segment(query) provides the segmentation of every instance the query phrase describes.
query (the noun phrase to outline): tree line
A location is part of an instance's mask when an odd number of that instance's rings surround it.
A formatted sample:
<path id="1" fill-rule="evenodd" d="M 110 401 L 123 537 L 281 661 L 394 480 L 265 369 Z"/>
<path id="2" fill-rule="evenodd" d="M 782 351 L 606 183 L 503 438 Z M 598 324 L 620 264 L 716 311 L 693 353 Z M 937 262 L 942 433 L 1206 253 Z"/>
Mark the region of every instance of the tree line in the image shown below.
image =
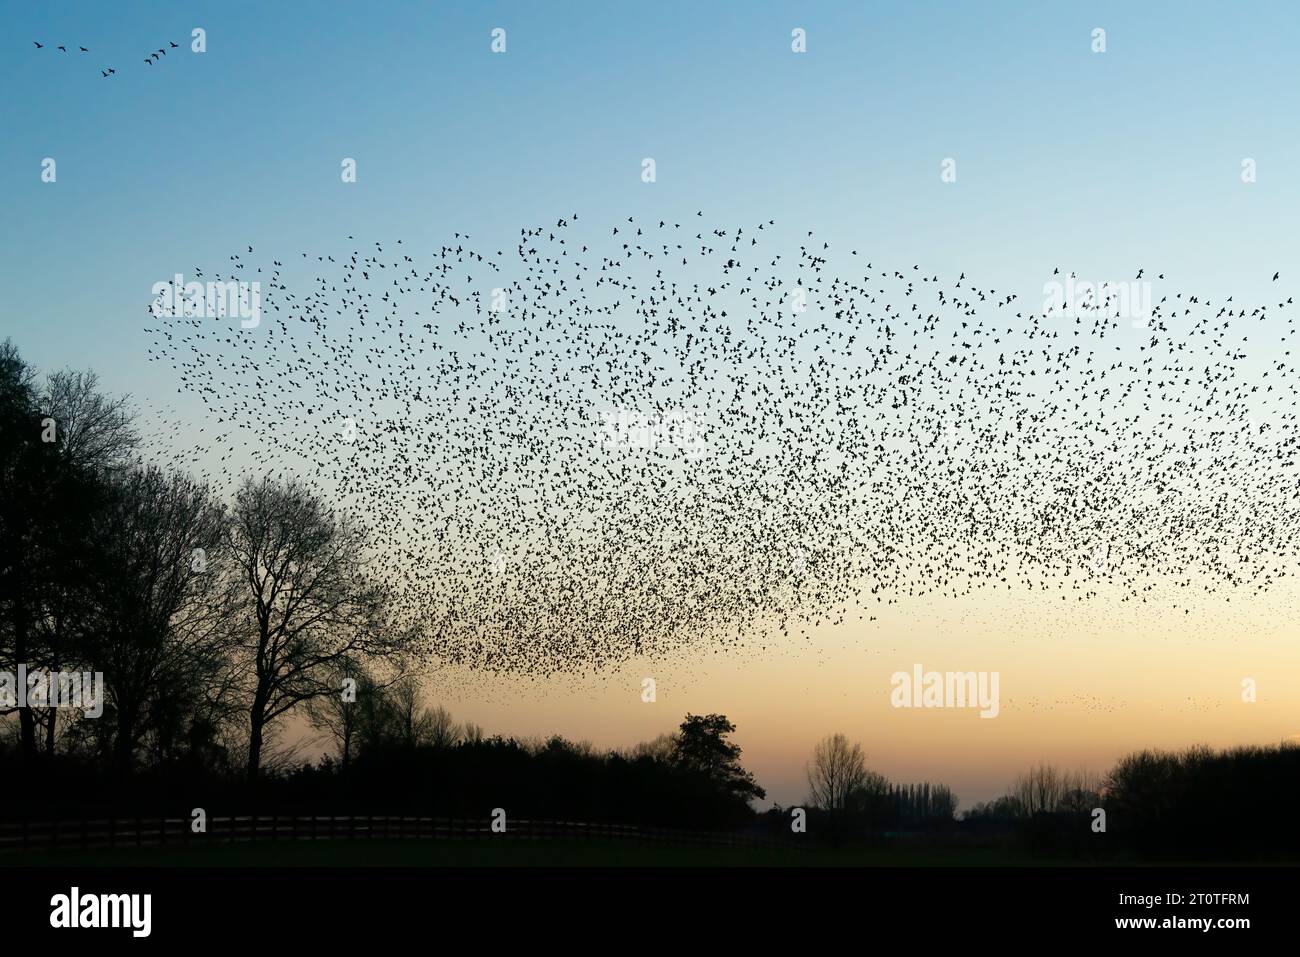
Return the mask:
<path id="1" fill-rule="evenodd" d="M 902 830 L 945 830 L 953 824 L 958 805 L 958 798 L 946 785 L 928 783 L 893 783 L 881 774 L 868 768 L 860 743 L 851 743 L 843 733 L 835 733 L 818 742 L 806 770 L 809 791 L 806 803 L 813 811 L 820 829 L 835 841 L 848 841 L 870 835 Z"/>
<path id="2" fill-rule="evenodd" d="M 212 761 L 218 753 L 236 757 L 249 780 L 260 775 L 268 739 L 292 710 L 339 689 L 332 685 L 335 669 L 346 660 L 399 661 L 411 638 L 387 619 L 387 586 L 369 565 L 367 529 L 295 479 L 245 478 L 228 502 L 196 479 L 140 460 L 139 437 L 126 401 L 103 394 L 92 372 L 58 372 L 41 379 L 7 340 L 0 348 L 0 660 L 8 670 L 103 672 L 109 679 L 101 718 L 83 721 L 70 709 L 51 707 L 7 708 L 17 712 L 17 754 L 28 767 L 60 750 L 94 755 L 125 774 L 143 762 Z"/>
<path id="3" fill-rule="evenodd" d="M 407 671 L 418 651 L 417 634 L 392 615 L 393 597 L 373 554 L 369 530 L 298 479 L 248 476 L 227 496 L 185 473 L 146 462 L 128 401 L 104 394 L 92 372 L 61 371 L 42 377 L 8 340 L 0 348 L 0 672 L 101 672 L 105 677 L 102 713 L 92 719 L 76 708 L 0 701 L 0 764 L 9 780 L 36 780 L 63 788 L 13 789 L 3 800 L 7 808 L 49 806 L 51 789 L 73 794 L 81 804 L 138 809 L 160 802 L 208 799 L 265 811 L 298 808 L 480 812 L 513 796 L 519 813 L 642 819 L 657 824 L 736 823 L 765 792 L 740 764 L 733 726 L 723 715 L 688 715 L 674 733 L 624 752 L 601 752 L 556 736 L 529 742 L 488 735 L 475 724 L 457 724 L 444 708 L 424 705 L 418 681 Z M 303 717 L 332 743 L 331 754 L 316 763 L 296 762 L 276 738 L 292 714 Z"/>
<path id="4" fill-rule="evenodd" d="M 117 808 L 211 803 L 252 812 L 300 810 L 480 814 L 510 795 L 518 814 L 690 827 L 745 824 L 766 794 L 742 764 L 725 715 L 687 715 L 675 732 L 625 750 L 600 750 L 556 736 L 527 741 L 498 737 L 426 704 L 409 669 L 419 637 L 392 614 L 393 596 L 374 562 L 368 529 L 298 479 L 249 475 L 227 496 L 190 476 L 146 462 L 127 400 L 103 394 L 92 372 L 61 371 L 41 377 L 7 340 L 0 348 L 0 671 L 101 671 L 106 677 L 101 716 L 40 704 L 20 708 L 0 699 L 0 771 L 7 779 L 49 786 L 8 788 L 0 806 L 15 814 L 68 802 Z M 901 831 L 1010 834 L 1040 849 L 1092 854 L 1100 847 L 1173 857 L 1191 848 L 1218 855 L 1300 852 L 1296 819 L 1267 796 L 1292 793 L 1300 782 L 1300 747 L 1132 753 L 1103 777 L 1041 764 L 1018 776 L 1005 796 L 957 814 L 957 798 L 944 784 L 892 782 L 868 768 L 860 745 L 834 733 L 817 744 L 807 770 L 812 830 L 837 841 Z M 332 745 L 324 760 L 298 762 L 276 740 L 291 715 L 304 716 Z M 1088 837 L 1098 808 L 1107 812 L 1106 844 Z M 787 830 L 790 822 L 779 807 L 768 823 Z"/>
<path id="5" fill-rule="evenodd" d="M 1144 859 L 1293 860 L 1300 854 L 1300 823 L 1285 797 L 1300 788 L 1300 746 L 1289 740 L 1273 746 L 1246 746 L 1215 750 L 1201 744 L 1178 751 L 1145 749 L 1125 755 L 1105 775 L 1071 774 L 1042 764 L 1019 777 L 1004 797 L 969 809 L 965 817 L 977 827 L 1009 830 L 1034 849 L 1095 855 L 1102 851 Z M 1089 833 L 1097 817 L 1096 808 L 1105 812 L 1105 845 Z"/>
<path id="6" fill-rule="evenodd" d="M 1218 751 L 1199 745 L 1180 752 L 1142 750 L 1124 756 L 1105 774 L 1063 769 L 1043 761 L 1016 776 L 1004 796 L 975 804 L 959 815 L 957 797 L 942 784 L 895 784 L 868 768 L 861 745 L 835 733 L 818 742 L 806 770 L 809 790 L 806 802 L 816 828 L 837 843 L 868 840 L 900 831 L 944 836 L 948 839 L 992 842 L 1050 856 L 1101 859 L 1293 859 L 1300 854 L 1300 824 L 1289 806 L 1277 798 L 1300 789 L 1300 746 L 1291 741 L 1270 747 L 1237 747 Z M 769 815 L 773 827 L 786 827 L 788 812 Z"/>

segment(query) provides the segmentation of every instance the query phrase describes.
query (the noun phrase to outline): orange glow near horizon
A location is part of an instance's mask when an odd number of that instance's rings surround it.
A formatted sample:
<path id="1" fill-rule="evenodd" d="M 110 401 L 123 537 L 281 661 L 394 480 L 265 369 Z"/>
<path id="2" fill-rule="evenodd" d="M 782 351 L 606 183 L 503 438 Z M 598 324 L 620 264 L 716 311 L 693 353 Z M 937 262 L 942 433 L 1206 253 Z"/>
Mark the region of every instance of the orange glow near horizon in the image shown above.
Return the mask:
<path id="1" fill-rule="evenodd" d="M 1061 591 L 1005 596 L 990 593 L 882 607 L 877 620 L 847 623 L 808 636 L 750 642 L 766 650 L 662 661 L 641 659 L 602 676 L 533 679 L 436 669 L 427 674 L 428 700 L 449 707 L 456 719 L 481 724 L 489 734 L 535 739 L 557 733 L 602 748 L 627 748 L 675 729 L 686 713 L 724 713 L 735 723 L 744 763 L 768 791 L 768 801 L 790 806 L 806 798 L 805 765 L 817 740 L 837 731 L 862 744 L 869 766 L 896 782 L 929 781 L 952 786 L 964 807 L 1002 795 L 1018 773 L 1039 761 L 1104 774 L 1124 753 L 1145 748 L 1177 750 L 1190 746 L 1272 745 L 1300 734 L 1300 654 L 1292 593 L 1288 588 L 1246 600 L 1207 594 L 1188 607 L 1187 590 L 1170 587 L 1144 605 L 1096 597 L 1089 602 L 1061 601 Z M 918 664 L 928 671 L 999 672 L 999 716 L 985 720 L 973 709 L 894 708 L 890 702 L 891 676 Z M 656 702 L 640 700 L 645 676 L 656 681 Z M 1242 701 L 1242 680 L 1256 682 L 1256 702 Z"/>

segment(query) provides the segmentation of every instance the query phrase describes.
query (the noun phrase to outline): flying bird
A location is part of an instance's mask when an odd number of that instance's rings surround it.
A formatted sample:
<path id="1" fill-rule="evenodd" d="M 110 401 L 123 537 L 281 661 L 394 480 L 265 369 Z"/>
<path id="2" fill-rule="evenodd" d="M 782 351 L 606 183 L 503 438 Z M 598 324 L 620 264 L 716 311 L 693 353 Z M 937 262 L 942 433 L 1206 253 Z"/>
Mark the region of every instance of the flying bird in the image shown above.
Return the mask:
<path id="1" fill-rule="evenodd" d="M 399 622 L 421 635 L 430 659 L 533 675 L 612 668 L 639 655 L 690 649 L 751 653 L 776 629 L 792 637 L 851 620 L 874 626 L 889 606 L 965 600 L 979 593 L 1044 595 L 1082 608 L 1098 596 L 1183 616 L 1189 594 L 1213 600 L 1270 589 L 1287 569 L 1261 556 L 1300 549 L 1299 468 L 1293 455 L 1300 385 L 1283 356 L 1295 335 L 1289 304 L 1249 306 L 1157 285 L 1142 329 L 1102 292 L 1047 315 L 973 278 L 861 260 L 804 230 L 788 235 L 773 223 L 696 223 L 697 237 L 668 220 L 621 217 L 578 238 L 577 218 L 521 227 L 510 243 L 478 244 L 459 232 L 432 246 L 352 239 L 289 258 L 246 241 L 216 272 L 216 281 L 261 280 L 261 323 L 245 329 L 231 316 L 160 315 L 149 320 L 149 356 L 207 411 L 198 443 L 161 417 L 148 440 L 162 458 L 224 485 L 253 470 L 312 476 L 371 525 Z M 1262 381 L 1248 364 L 1263 349 L 1281 361 Z"/>

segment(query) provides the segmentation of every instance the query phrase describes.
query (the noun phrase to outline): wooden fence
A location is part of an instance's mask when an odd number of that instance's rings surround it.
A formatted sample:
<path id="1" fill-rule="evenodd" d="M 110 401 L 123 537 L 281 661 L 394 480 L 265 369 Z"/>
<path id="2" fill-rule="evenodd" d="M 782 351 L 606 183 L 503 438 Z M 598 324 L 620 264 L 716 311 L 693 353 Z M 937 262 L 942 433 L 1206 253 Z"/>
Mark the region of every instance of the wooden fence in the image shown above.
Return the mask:
<path id="1" fill-rule="evenodd" d="M 442 841 L 486 840 L 594 842 L 701 848 L 804 848 L 804 843 L 747 833 L 699 831 L 611 824 L 507 818 L 505 832 L 493 833 L 489 817 L 479 819 L 368 815 L 250 816 L 208 816 L 204 833 L 194 833 L 190 817 L 145 817 L 66 821 L 28 821 L 0 823 L 0 854 L 50 850 L 174 846 L 275 841 L 420 839 Z"/>

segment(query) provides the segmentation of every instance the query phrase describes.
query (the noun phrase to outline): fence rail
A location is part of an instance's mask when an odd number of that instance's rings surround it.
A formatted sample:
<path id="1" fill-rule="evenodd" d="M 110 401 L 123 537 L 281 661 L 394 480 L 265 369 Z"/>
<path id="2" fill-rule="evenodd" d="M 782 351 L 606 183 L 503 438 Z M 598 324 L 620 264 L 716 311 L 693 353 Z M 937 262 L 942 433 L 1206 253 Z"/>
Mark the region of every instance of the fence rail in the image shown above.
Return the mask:
<path id="1" fill-rule="evenodd" d="M 595 841 L 698 848 L 740 847 L 785 849 L 805 847 L 802 843 L 746 833 L 701 831 L 601 823 L 507 818 L 505 832 L 493 833 L 491 819 L 370 815 L 244 815 L 207 817 L 205 832 L 194 833 L 191 817 L 144 817 L 62 821 L 0 822 L 0 854 L 63 849 L 90 849 L 285 841 L 404 839 L 462 841 L 488 838 L 518 841 Z"/>

